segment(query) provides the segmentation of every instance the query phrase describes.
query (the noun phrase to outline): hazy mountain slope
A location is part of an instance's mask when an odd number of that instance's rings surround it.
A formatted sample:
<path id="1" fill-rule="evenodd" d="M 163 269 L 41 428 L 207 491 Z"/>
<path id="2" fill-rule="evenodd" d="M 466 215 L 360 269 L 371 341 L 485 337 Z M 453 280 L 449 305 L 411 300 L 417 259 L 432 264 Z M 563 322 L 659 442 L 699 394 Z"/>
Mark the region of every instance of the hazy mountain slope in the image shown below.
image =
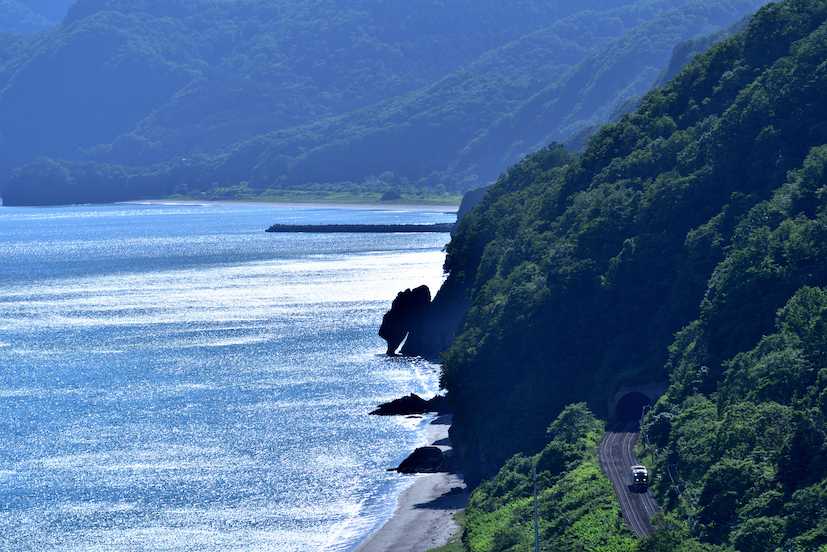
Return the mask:
<path id="1" fill-rule="evenodd" d="M 19 3 L 24 5 L 34 12 L 39 14 L 51 22 L 58 23 L 65 17 L 70 7 L 74 4 L 76 0 L 17 0 Z"/>
<path id="2" fill-rule="evenodd" d="M 547 28 L 539 30 L 491 52 L 424 89 L 336 118 L 305 127 L 288 129 L 259 139 L 237 153 L 246 157 L 255 152 L 265 163 L 257 165 L 254 180 L 266 181 L 281 178 L 287 183 L 356 180 L 387 171 L 412 180 L 428 177 L 436 170 L 449 166 L 479 130 L 520 105 L 524 98 L 550 80 L 555 80 L 587 56 L 595 44 L 605 44 L 625 28 L 618 24 L 618 12 L 625 12 L 623 8 L 604 13 L 588 12 L 567 18 Z M 279 157 L 284 167 L 267 166 L 266 161 Z"/>
<path id="3" fill-rule="evenodd" d="M 761 5 L 762 1 L 710 2 L 670 1 L 640 3 L 603 13 L 587 13 L 567 19 L 491 53 L 469 67 L 420 92 L 312 128 L 286 130 L 264 147 L 267 160 L 280 155 L 282 167 L 261 166 L 252 181 L 277 181 L 280 175 L 285 183 L 357 180 L 388 171 L 423 184 L 438 182 L 455 189 L 483 185 L 536 146 L 531 137 L 535 129 L 546 129 L 540 142 L 548 138 L 567 138 L 583 128 L 606 120 L 619 103 L 631 96 L 639 96 L 649 89 L 664 68 L 675 43 L 721 25 L 727 25 Z M 537 104 L 538 92 L 553 97 L 557 110 L 566 117 L 545 117 L 546 107 Z M 522 116 L 526 127 L 513 125 Z"/>
<path id="4" fill-rule="evenodd" d="M 567 142 L 584 130 L 609 121 L 617 110 L 627 102 L 640 97 L 654 86 L 672 58 L 675 45 L 693 37 L 702 36 L 717 28 L 727 27 L 767 2 L 759 1 L 750 3 L 730 2 L 690 2 L 631 28 L 619 39 L 599 49 L 563 79 L 540 90 L 515 111 L 506 115 L 465 150 L 461 164 L 466 158 L 482 165 L 481 172 L 494 176 L 507 166 L 516 162 L 525 154 L 552 142 Z"/>
<path id="5" fill-rule="evenodd" d="M 46 30 L 57 25 L 66 14 L 73 0 L 0 0 L 0 33 L 28 34 Z"/>
<path id="6" fill-rule="evenodd" d="M 176 21 L 110 12 L 97 14 L 53 32 L 52 36 L 38 40 L 25 54 L 26 59 L 11 76 L 0 96 L 0 130 L 10 137 L 3 143 L 2 158 L 5 163 L 20 162 L 37 155 L 68 155 L 116 136 L 136 123 L 147 112 L 190 80 L 199 67 L 194 52 L 198 46 Z"/>
<path id="7" fill-rule="evenodd" d="M 50 24 L 48 20 L 40 14 L 31 10 L 28 6 L 18 0 L 0 0 L 0 33 L 29 33 L 43 30 L 47 28 Z"/>
<path id="8" fill-rule="evenodd" d="M 596 6 L 623 4 L 631 0 L 592 0 L 583 3 L 561 2 L 555 10 L 546 9 L 544 2 L 527 0 L 507 5 L 493 2 L 423 2 L 413 5 L 401 2 L 378 2 L 374 0 L 355 3 L 318 2 L 295 16 L 306 22 L 294 29 L 294 20 L 285 16 L 285 31 L 273 42 L 272 29 L 266 27 L 255 31 L 269 38 L 240 46 L 222 61 L 220 72 L 195 81 L 140 124 L 132 136 L 156 145 L 162 157 L 167 150 L 208 151 L 264 133 L 342 114 L 429 84 L 487 51 L 573 12 Z M 237 74 L 263 55 L 272 56 L 268 66 L 246 74 Z M 117 153 L 107 159 L 124 162 Z M 297 11 L 289 1 L 283 9 Z M 273 18 L 265 14 L 262 21 Z"/>
<path id="9" fill-rule="evenodd" d="M 427 2 L 413 10 L 408 3 L 367 0 L 345 5 L 329 0 L 300 5 L 293 2 L 222 2 L 205 0 L 147 1 L 83 0 L 72 8 L 65 24 L 18 59 L 0 96 L 0 133 L 7 136 L 0 157 L 8 172 L 43 154 L 60 160 L 62 179 L 77 190 L 75 201 L 97 201 L 104 197 L 144 197 L 148 194 L 191 193 L 248 182 L 254 194 L 270 188 L 303 187 L 354 188 L 371 181 L 374 186 L 462 190 L 484 183 L 535 143 L 533 136 L 521 137 L 522 127 L 509 128 L 512 112 L 527 118 L 538 92 L 555 86 L 577 92 L 580 74 L 597 71 L 581 102 L 574 92 L 562 103 L 575 113 L 572 120 L 550 120 L 547 124 L 577 128 L 603 117 L 621 97 L 644 91 L 667 60 L 651 62 L 639 52 L 665 50 L 699 32 L 727 25 L 759 5 L 761 0 L 626 0 L 556 3 L 553 11 L 542 1 L 456 3 Z M 5 196 L 49 203 L 53 197 L 36 198 L 37 177 L 51 165 L 29 167 L 7 182 Z M 659 32 L 646 36 L 646 24 L 655 24 Z M 12 186 L 27 187 L 26 194 L 13 194 Z"/>
<path id="10" fill-rule="evenodd" d="M 749 17 L 725 29 L 708 34 L 699 36 L 677 44 L 673 49 L 669 62 L 655 83 L 655 87 L 663 86 L 673 79 L 698 55 L 706 51 L 716 44 L 743 30 Z M 562 142 L 571 150 L 579 152 L 585 149 L 588 140 L 602 125 L 597 124 L 583 128 Z M 621 117 L 634 111 L 638 108 L 643 97 L 643 95 L 628 98 L 617 105 L 606 122 L 617 122 Z"/>
<path id="11" fill-rule="evenodd" d="M 10 81 L 0 97 L 0 129 L 24 128 L 28 131 L 3 151 L 7 163 L 15 164 L 40 155 L 77 158 L 84 148 L 113 141 L 151 117 L 139 139 L 126 141 L 127 160 L 143 163 L 164 160 L 183 152 L 212 151 L 260 133 L 352 110 L 414 89 L 432 81 L 494 47 L 555 19 L 558 15 L 542 8 L 540 0 L 525 0 L 505 6 L 494 2 L 419 2 L 414 9 L 409 3 L 369 0 L 350 2 L 328 0 L 309 3 L 288 1 L 147 0 L 142 2 L 83 0 L 73 6 L 63 26 L 55 31 L 32 53 L 24 69 Z M 73 136 L 65 133 L 71 128 L 83 131 Z"/>

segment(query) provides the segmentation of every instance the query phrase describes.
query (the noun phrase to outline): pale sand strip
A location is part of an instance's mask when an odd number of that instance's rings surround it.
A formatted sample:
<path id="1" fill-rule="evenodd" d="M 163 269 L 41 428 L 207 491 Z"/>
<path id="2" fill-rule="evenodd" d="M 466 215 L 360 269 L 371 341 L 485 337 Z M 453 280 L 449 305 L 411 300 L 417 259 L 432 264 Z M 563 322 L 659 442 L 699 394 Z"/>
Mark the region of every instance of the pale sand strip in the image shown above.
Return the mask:
<path id="1" fill-rule="evenodd" d="M 385 525 L 372 535 L 358 548 L 356 552 L 424 552 L 447 543 L 460 530 L 454 519 L 454 514 L 464 508 L 469 498 L 461 477 L 453 474 L 430 474 L 415 476 L 418 480 L 400 496 L 394 515 Z M 428 429 L 428 437 L 430 442 L 445 450 L 449 449 L 448 434 L 449 425 L 445 424 L 432 424 Z M 462 488 L 462 492 L 457 492 L 457 487 Z"/>

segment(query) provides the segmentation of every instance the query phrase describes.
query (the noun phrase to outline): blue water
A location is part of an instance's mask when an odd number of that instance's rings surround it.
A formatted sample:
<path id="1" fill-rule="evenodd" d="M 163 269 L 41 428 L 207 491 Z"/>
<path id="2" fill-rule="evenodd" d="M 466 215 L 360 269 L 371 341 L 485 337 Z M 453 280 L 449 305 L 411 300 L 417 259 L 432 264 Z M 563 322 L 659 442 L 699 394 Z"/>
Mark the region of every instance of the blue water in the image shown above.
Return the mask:
<path id="1" fill-rule="evenodd" d="M 427 223 L 453 220 L 440 209 L 378 210 L 347 208 L 226 204 L 194 205 L 128 205 L 58 208 L 0 208 L 0 551 L 280 551 L 349 550 L 391 515 L 395 498 L 409 480 L 385 472 L 423 439 L 423 421 L 367 417 L 375 404 L 407 392 L 434 393 L 437 387 L 436 367 L 422 360 L 385 359 L 376 327 L 398 289 L 423 284 L 439 286 L 446 235 L 268 235 L 262 231 L 272 223 Z"/>

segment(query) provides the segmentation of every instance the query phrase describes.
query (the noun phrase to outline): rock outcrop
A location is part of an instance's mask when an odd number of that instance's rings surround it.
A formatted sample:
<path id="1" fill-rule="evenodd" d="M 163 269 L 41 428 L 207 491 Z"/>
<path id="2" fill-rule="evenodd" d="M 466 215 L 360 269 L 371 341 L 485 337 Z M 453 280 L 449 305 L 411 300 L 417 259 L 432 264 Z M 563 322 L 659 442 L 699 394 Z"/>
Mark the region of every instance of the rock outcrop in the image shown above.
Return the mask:
<path id="1" fill-rule="evenodd" d="M 446 398 L 442 396 L 436 396 L 430 400 L 426 400 L 416 394 L 412 393 L 409 395 L 386 403 L 380 404 L 378 408 L 370 413 L 371 415 L 386 416 L 400 416 L 419 415 L 427 413 L 441 413 L 445 412 L 447 407 Z"/>
<path id="2" fill-rule="evenodd" d="M 388 343 L 387 355 L 419 356 L 436 360 L 450 345 L 468 308 L 468 301 L 464 288 L 449 280 L 439 291 L 433 301 L 430 300 L 430 289 L 426 286 L 401 292 L 394 301 L 390 311 L 385 315 L 379 333 Z"/>
<path id="3" fill-rule="evenodd" d="M 399 293 L 390 310 L 384 317 L 379 333 L 388 343 L 387 355 L 420 356 L 431 359 L 437 359 L 450 345 L 460 326 L 469 306 L 469 299 L 464 285 L 449 279 L 438 292 L 432 302 L 430 289 L 426 286 L 406 290 Z M 483 201 L 489 187 L 484 187 L 466 192 L 458 212 L 458 223 Z"/>
<path id="4" fill-rule="evenodd" d="M 430 289 L 426 286 L 421 286 L 412 290 L 408 289 L 398 294 L 392 305 L 391 310 L 386 313 L 378 334 L 388 343 L 387 355 L 395 355 L 409 333 L 418 326 L 425 317 L 428 310 L 431 305 L 431 296 Z"/>
<path id="5" fill-rule="evenodd" d="M 449 456 L 439 448 L 435 446 L 419 447 L 395 469 L 390 471 L 395 471 L 404 474 L 439 473 L 449 471 Z"/>

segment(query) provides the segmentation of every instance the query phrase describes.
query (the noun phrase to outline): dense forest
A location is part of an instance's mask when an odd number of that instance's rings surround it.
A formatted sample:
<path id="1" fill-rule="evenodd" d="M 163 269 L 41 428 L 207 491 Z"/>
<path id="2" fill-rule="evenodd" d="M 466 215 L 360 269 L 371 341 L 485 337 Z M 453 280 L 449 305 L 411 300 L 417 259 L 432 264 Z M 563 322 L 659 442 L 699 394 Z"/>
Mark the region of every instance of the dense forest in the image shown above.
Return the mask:
<path id="1" fill-rule="evenodd" d="M 15 0 L 0 0 L 0 32 L 17 33 L 27 33 L 34 32 L 45 29 L 48 25 L 47 20 L 41 15 L 34 12 L 24 5 Z"/>
<path id="2" fill-rule="evenodd" d="M 762 8 L 739 32 L 697 57 L 670 82 L 646 95 L 637 110 L 600 129 L 577 156 L 554 144 L 530 156 L 503 175 L 474 211 L 464 217 L 447 251 L 448 280 L 435 301 L 435 309 L 458 302 L 470 305 L 445 358 L 443 381 L 456 408 L 452 438 L 471 482 L 481 482 L 470 503 L 462 548 L 478 552 L 527 550 L 532 538 L 530 477 L 535 466 L 539 474 L 544 549 L 607 551 L 827 551 L 827 121 L 827 0 L 787 0 Z M 594 448 L 604 420 L 613 418 L 609 400 L 620 387 L 657 383 L 667 389 L 643 420 L 641 453 L 655 470 L 653 488 L 665 512 L 653 537 L 637 543 L 618 520 L 608 481 L 597 469 Z"/>
<path id="3" fill-rule="evenodd" d="M 170 0 L 77 0 L 60 26 L 27 37 L 0 34 L 0 184 L 6 204 L 102 201 L 168 195 L 273 195 L 284 189 L 383 190 L 427 190 L 456 193 L 490 183 L 506 167 L 551 140 L 568 141 L 611 119 L 621 106 L 642 96 L 668 67 L 674 45 L 727 28 L 763 4 L 766 0 L 521 0 L 517 2 L 358 1 Z"/>

